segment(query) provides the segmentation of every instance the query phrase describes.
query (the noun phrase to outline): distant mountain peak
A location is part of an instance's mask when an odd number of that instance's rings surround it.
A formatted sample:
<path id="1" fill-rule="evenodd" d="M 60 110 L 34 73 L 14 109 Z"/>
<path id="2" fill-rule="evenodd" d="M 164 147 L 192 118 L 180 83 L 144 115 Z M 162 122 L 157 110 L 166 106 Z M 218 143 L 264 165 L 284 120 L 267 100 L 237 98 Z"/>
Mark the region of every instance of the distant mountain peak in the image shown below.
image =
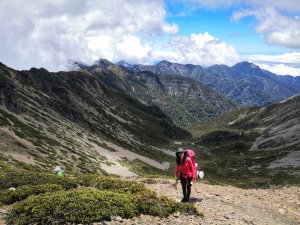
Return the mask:
<path id="1" fill-rule="evenodd" d="M 171 65 L 172 63 L 166 60 L 162 60 L 155 65 Z"/>
<path id="2" fill-rule="evenodd" d="M 133 65 L 124 60 L 120 60 L 120 61 L 116 63 L 116 65 L 125 67 L 126 68 L 132 68 L 133 66 Z"/>
<path id="3" fill-rule="evenodd" d="M 100 60 L 96 60 L 94 64 L 94 65 L 106 68 L 107 67 L 111 65 L 115 65 L 114 64 L 106 59 L 98 59 Z"/>
<path id="4" fill-rule="evenodd" d="M 29 72 L 36 73 L 46 73 L 44 72 L 49 73 L 49 71 L 44 68 L 43 67 L 39 68 L 32 67 L 29 71 Z"/>
<path id="5" fill-rule="evenodd" d="M 253 69 L 260 69 L 259 66 L 256 65 L 252 63 L 247 61 L 243 61 L 243 62 L 238 63 L 233 66 L 234 67 L 245 67 Z"/>
<path id="6" fill-rule="evenodd" d="M 72 61 L 74 62 L 70 62 L 71 66 L 72 66 L 78 69 L 78 68 L 81 69 L 85 69 L 89 67 L 90 66 L 85 63 L 77 61 Z"/>
<path id="7" fill-rule="evenodd" d="M 210 68 L 215 68 L 226 69 L 230 68 L 226 65 L 222 64 L 215 64 L 207 68 L 209 69 Z"/>

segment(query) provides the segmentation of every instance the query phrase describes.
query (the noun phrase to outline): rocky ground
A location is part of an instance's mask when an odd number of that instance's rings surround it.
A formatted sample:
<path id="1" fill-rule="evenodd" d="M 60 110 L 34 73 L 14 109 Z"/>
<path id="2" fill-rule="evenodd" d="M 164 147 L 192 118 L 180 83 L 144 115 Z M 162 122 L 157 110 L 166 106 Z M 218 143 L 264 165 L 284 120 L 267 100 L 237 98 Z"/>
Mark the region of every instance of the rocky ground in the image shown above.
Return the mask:
<path id="1" fill-rule="evenodd" d="M 205 216 L 204 220 L 199 221 L 199 224 L 216 224 L 220 225 L 227 224 L 255 224 L 260 225 L 264 224 L 275 225 L 285 225 L 300 224 L 300 187 L 288 187 L 268 189 L 242 189 L 230 186 L 211 185 L 197 182 L 193 187 L 191 200 Z M 178 190 L 172 187 L 173 180 L 158 180 L 157 184 L 149 184 L 148 187 L 156 191 L 157 193 L 165 195 L 177 200 L 181 199 L 181 190 L 178 184 Z M 183 221 L 182 224 L 189 224 Z M 192 221 L 190 224 L 195 224 Z"/>
<path id="2" fill-rule="evenodd" d="M 195 204 L 198 208 L 206 216 L 203 218 L 192 216 L 187 216 L 175 214 L 167 218 L 163 219 L 144 215 L 130 220 L 122 220 L 116 217 L 114 221 L 103 223 L 108 225 L 127 224 L 142 224 L 146 225 L 163 224 L 169 225 L 178 224 L 182 224 L 223 225 L 296 225 L 300 224 L 300 187 L 287 187 L 267 189 L 243 189 L 230 186 L 211 185 L 199 182 L 193 186 L 191 202 Z M 173 185 L 174 181 L 162 179 L 153 184 L 146 184 L 150 189 L 155 190 L 158 194 L 170 197 L 179 201 L 182 197 L 180 186 L 176 190 Z"/>
<path id="3" fill-rule="evenodd" d="M 300 224 L 300 187 L 287 187 L 267 189 L 242 189 L 230 186 L 211 185 L 199 182 L 192 187 L 192 197 L 191 202 L 197 206 L 199 210 L 203 212 L 205 216 L 204 218 L 193 216 L 188 216 L 177 214 L 172 215 L 167 218 L 162 219 L 155 217 L 144 215 L 130 219 L 123 219 L 119 217 L 113 217 L 111 222 L 95 223 L 94 225 L 106 224 L 108 225 L 127 224 L 144 225 L 165 224 L 174 225 L 188 224 L 217 225 L 268 225 L 295 225 Z M 179 201 L 181 198 L 181 190 L 179 184 L 177 190 L 173 187 L 174 180 L 158 179 L 152 184 L 145 184 L 150 188 L 154 190 L 159 194 L 168 196 Z M 6 224 L 1 218 L 7 210 L 3 207 L 0 211 L 0 225 Z"/>

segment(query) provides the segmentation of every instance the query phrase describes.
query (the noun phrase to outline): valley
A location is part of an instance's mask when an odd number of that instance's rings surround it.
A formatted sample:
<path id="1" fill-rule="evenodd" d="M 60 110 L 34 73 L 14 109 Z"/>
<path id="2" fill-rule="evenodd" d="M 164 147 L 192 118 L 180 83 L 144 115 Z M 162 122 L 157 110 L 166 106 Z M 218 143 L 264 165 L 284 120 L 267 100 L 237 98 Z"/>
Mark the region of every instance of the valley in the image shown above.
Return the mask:
<path id="1" fill-rule="evenodd" d="M 151 201 L 172 201 L 172 214 L 165 214 L 164 218 L 157 219 L 157 224 L 182 224 L 183 219 L 193 224 L 225 224 L 227 220 L 235 224 L 297 224 L 299 216 L 295 211 L 297 203 L 293 202 L 289 207 L 284 198 L 292 199 L 298 193 L 300 164 L 299 156 L 300 142 L 300 95 L 297 94 L 281 101 L 262 106 L 248 107 L 242 106 L 191 78 L 155 74 L 151 72 L 141 72 L 133 73 L 104 60 L 100 60 L 93 66 L 81 66 L 75 71 L 52 73 L 44 69 L 33 68 L 28 71 L 18 71 L 1 64 L 0 71 L 0 145 L 0 167 L 3 180 L 1 193 L 7 192 L 5 179 L 9 177 L 27 176 L 38 184 L 31 186 L 24 181 L 16 179 L 14 185 L 31 195 L 41 192 L 43 196 L 51 198 L 52 194 L 46 193 L 48 182 L 52 185 L 57 185 L 51 174 L 55 166 L 59 165 L 63 167 L 70 182 L 78 188 L 72 190 L 54 191 L 53 196 L 78 193 L 83 196 L 91 194 L 91 188 L 97 187 L 93 195 L 101 199 L 105 180 L 109 177 L 120 177 L 125 180 L 112 182 L 129 182 L 138 181 L 157 193 L 162 199 L 155 197 L 147 191 L 147 199 Z M 192 204 L 187 205 L 194 209 L 184 208 L 178 203 L 181 193 L 175 190 L 170 179 L 174 174 L 175 164 L 175 153 L 179 146 L 196 150 L 199 169 L 205 172 L 205 180 L 197 182 L 193 188 Z M 110 224 L 147 224 L 154 219 L 152 209 L 144 215 L 139 212 L 135 217 L 106 223 Z M 0 222 L 5 225 L 4 215 L 14 216 L 3 195 Z M 35 176 L 49 176 L 49 181 L 36 180 Z M 173 210 L 189 210 L 182 215 Z M 272 199 L 273 203 L 269 204 L 263 198 Z M 41 220 L 30 216 L 26 220 Z M 82 191 L 78 186 L 85 185 Z M 88 217 L 89 221 L 98 221 Z M 165 200 L 164 194 L 170 200 Z M 133 198 L 134 194 L 127 193 Z"/>

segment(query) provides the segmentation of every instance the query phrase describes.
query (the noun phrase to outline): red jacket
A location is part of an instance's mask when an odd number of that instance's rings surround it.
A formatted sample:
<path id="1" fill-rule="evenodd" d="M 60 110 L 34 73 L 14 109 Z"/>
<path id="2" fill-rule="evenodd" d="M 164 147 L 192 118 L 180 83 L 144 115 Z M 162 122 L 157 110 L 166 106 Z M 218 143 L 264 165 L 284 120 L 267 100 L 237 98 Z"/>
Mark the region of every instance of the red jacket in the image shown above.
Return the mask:
<path id="1" fill-rule="evenodd" d="M 180 163 L 179 166 L 176 162 L 176 169 L 175 176 L 178 177 L 179 177 L 179 170 L 180 172 L 180 176 L 186 178 L 193 178 L 194 181 L 196 178 L 196 173 L 195 168 L 192 162 L 191 158 L 187 157 L 184 163 Z"/>

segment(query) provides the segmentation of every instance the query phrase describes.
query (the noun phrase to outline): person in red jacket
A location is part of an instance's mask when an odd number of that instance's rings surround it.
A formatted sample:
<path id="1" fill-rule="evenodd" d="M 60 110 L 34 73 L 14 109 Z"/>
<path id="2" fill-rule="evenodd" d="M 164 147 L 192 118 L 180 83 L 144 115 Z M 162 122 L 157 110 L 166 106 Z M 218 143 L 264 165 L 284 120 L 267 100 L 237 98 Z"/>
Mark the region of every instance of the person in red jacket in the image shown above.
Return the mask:
<path id="1" fill-rule="evenodd" d="M 188 202 L 191 194 L 191 187 L 196 180 L 195 173 L 195 169 L 191 159 L 187 156 L 187 153 L 185 149 L 179 148 L 177 152 L 176 153 L 176 170 L 175 174 L 176 180 L 176 185 L 178 184 L 178 180 L 180 179 L 183 193 L 183 198 L 180 202 Z"/>

